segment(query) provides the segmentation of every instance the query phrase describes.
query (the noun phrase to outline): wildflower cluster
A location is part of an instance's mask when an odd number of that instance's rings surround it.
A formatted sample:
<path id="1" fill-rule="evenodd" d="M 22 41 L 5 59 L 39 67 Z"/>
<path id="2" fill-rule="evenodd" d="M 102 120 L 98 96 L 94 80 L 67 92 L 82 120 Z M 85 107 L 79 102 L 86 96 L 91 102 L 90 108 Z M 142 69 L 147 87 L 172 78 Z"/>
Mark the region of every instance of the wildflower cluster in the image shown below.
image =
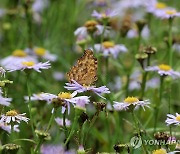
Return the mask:
<path id="1" fill-rule="evenodd" d="M 80 0 L 76 1 L 70 0 L 62 1 L 38 0 L 8 1 L 2 0 L 0 10 L 0 51 L 0 146 L 0 153 L 62 154 L 67 153 L 74 154 L 97 153 L 101 152 L 110 153 L 121 153 L 168 154 L 180 152 L 179 137 L 180 118 L 179 105 L 180 64 L 179 60 L 180 42 L 178 25 L 180 14 L 178 10 L 180 2 L 176 1 L 170 2 L 164 2 L 156 0 Z"/>

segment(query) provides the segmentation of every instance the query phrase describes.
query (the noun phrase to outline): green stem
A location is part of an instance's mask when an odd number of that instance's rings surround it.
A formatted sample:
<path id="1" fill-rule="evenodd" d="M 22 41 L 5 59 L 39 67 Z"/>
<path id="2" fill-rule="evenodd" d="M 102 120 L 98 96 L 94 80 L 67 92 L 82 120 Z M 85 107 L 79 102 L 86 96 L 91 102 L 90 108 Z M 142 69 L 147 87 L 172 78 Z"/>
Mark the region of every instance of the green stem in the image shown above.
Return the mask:
<path id="1" fill-rule="evenodd" d="M 48 132 L 51 127 L 52 123 L 53 122 L 56 110 L 54 108 L 54 111 L 51 115 L 51 117 L 49 121 L 48 125 L 45 131 L 46 132 Z M 36 147 L 34 151 L 35 154 L 39 151 L 40 147 L 43 142 L 43 138 L 40 138 Z"/>
<path id="2" fill-rule="evenodd" d="M 142 83 L 141 90 L 141 99 L 143 100 L 145 90 L 146 86 L 146 83 L 148 72 L 144 72 L 143 75 Z M 150 59 L 151 55 L 149 53 L 147 60 L 147 66 L 150 66 Z"/>
<path id="3" fill-rule="evenodd" d="M 66 111 L 67 111 L 66 109 L 63 115 L 63 125 L 65 132 L 66 137 L 67 137 L 67 133 L 66 120 L 65 122 L 66 118 Z"/>
<path id="4" fill-rule="evenodd" d="M 90 120 L 90 125 L 84 138 L 84 141 L 88 140 L 87 139 L 87 137 L 91 129 L 95 122 L 98 117 L 99 113 L 99 111 L 97 111 L 94 115 L 91 121 Z"/>
<path id="5" fill-rule="evenodd" d="M 87 121 L 85 121 L 82 125 L 80 129 L 80 136 L 81 134 L 80 139 L 80 145 L 83 145 L 84 141 L 85 133 Z"/>
<path id="6" fill-rule="evenodd" d="M 168 110 L 170 111 L 168 111 L 170 115 L 171 111 L 171 82 L 170 84 L 170 88 L 169 91 L 170 89 L 169 94 L 168 106 Z M 172 128 L 170 124 L 169 127 L 170 135 L 172 138 Z"/>
<path id="7" fill-rule="evenodd" d="M 71 130 L 68 137 L 67 137 L 64 145 L 66 146 L 69 142 L 69 141 L 71 138 L 75 131 L 78 120 L 79 116 L 78 111 L 80 109 L 75 109 L 75 113 L 74 122 L 72 126 Z"/>
<path id="8" fill-rule="evenodd" d="M 130 112 L 132 113 L 133 120 L 138 134 L 138 138 L 139 136 L 142 141 L 142 145 L 143 151 L 147 154 L 148 154 L 147 150 L 142 137 L 141 134 L 140 128 L 137 120 L 136 119 L 136 115 L 135 117 L 134 111 Z"/>
<path id="9" fill-rule="evenodd" d="M 141 97 L 139 97 L 143 100 L 145 90 L 146 86 L 147 74 L 149 73 L 145 72 L 144 71 L 143 76 L 141 88 Z"/>
<path id="10" fill-rule="evenodd" d="M 101 40 L 100 44 L 101 42 L 101 46 L 104 40 L 104 36 L 107 24 L 108 24 L 108 21 L 104 20 L 106 21 L 103 21 L 103 27 L 104 25 L 103 31 L 101 37 L 101 38 L 100 42 Z M 102 50 L 102 49 L 101 48 L 101 50 Z"/>
<path id="11" fill-rule="evenodd" d="M 148 26 L 151 34 L 153 34 L 152 27 L 152 25 L 153 21 L 152 23 L 153 15 L 150 13 L 148 13 Z"/>
<path id="12" fill-rule="evenodd" d="M 93 38 L 93 33 L 90 33 L 91 39 L 91 45 L 94 52 L 96 53 L 95 50 L 96 52 L 94 45 L 95 45 L 94 36 Z"/>
<path id="13" fill-rule="evenodd" d="M 66 109 L 63 115 L 63 124 L 65 136 L 65 140 L 66 138 L 67 140 L 68 134 L 67 135 L 68 131 L 66 125 L 66 120 L 65 122 L 66 118 L 66 114 L 67 110 Z M 68 147 L 68 143 L 66 146 L 66 149 L 70 149 Z"/>
<path id="14" fill-rule="evenodd" d="M 137 53 L 138 52 L 140 47 L 142 37 L 141 39 L 141 32 L 138 32 L 139 36 L 138 37 L 137 49 L 138 50 L 134 52 Z"/>
<path id="15" fill-rule="evenodd" d="M 130 77 L 129 72 L 127 75 L 127 80 L 125 88 L 126 92 L 126 97 L 130 96 L 129 95 L 129 89 Z"/>
<path id="16" fill-rule="evenodd" d="M 108 70 L 109 58 L 107 56 L 105 59 L 105 82 L 107 85 L 108 82 L 108 78 L 109 80 L 108 75 Z"/>
<path id="17" fill-rule="evenodd" d="M 48 125 L 46 129 L 46 132 L 48 132 L 51 127 L 51 126 L 53 122 L 56 110 L 54 109 L 53 113 L 51 115 Z"/>
<path id="18" fill-rule="evenodd" d="M 168 38 L 169 52 L 169 65 L 172 66 L 173 50 L 172 52 L 172 30 L 173 18 L 170 18 L 169 21 L 169 34 Z"/>
<path id="19" fill-rule="evenodd" d="M 162 75 L 160 78 L 160 82 L 159 95 L 159 101 L 155 106 L 155 117 L 154 128 L 154 132 L 156 132 L 156 128 L 157 124 L 158 116 L 160 103 L 162 102 L 162 98 L 163 88 L 163 82 L 164 78 Z"/>
<path id="20" fill-rule="evenodd" d="M 43 142 L 43 139 L 39 139 L 39 141 L 33 153 L 35 154 L 39 151 L 40 147 Z"/>
<path id="21" fill-rule="evenodd" d="M 30 7 L 31 1 L 30 0 L 26 0 L 25 5 L 24 3 L 25 11 L 25 12 L 27 24 L 28 39 L 28 44 L 29 48 L 32 48 L 33 44 L 32 46 L 32 24 L 31 15 L 29 11 L 30 11 Z"/>
<path id="22" fill-rule="evenodd" d="M 33 124 L 33 119 L 31 111 L 31 91 L 29 83 L 29 75 L 27 72 L 26 76 L 27 74 L 27 84 L 28 98 L 28 107 L 30 118 L 30 122 L 33 135 L 34 139 L 36 139 L 36 137 Z"/>
<path id="23" fill-rule="evenodd" d="M 14 136 L 14 125 L 11 121 L 11 140 L 13 140 Z"/>

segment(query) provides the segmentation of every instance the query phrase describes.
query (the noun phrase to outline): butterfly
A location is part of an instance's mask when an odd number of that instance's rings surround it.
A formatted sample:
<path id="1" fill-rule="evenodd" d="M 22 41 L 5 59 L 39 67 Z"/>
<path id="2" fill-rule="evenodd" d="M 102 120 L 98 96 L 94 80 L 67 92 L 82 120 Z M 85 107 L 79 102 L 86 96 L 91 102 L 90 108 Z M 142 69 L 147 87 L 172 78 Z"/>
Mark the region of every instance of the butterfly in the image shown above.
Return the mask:
<path id="1" fill-rule="evenodd" d="M 77 62 L 70 70 L 67 74 L 67 77 L 70 83 L 72 79 L 73 80 L 74 80 L 79 83 L 79 84 L 88 86 L 93 84 L 98 78 L 97 77 L 97 67 L 98 67 L 97 63 L 97 59 L 94 57 L 93 52 L 92 50 L 88 49 L 87 48 L 84 52 L 84 53 L 81 58 L 78 59 Z"/>

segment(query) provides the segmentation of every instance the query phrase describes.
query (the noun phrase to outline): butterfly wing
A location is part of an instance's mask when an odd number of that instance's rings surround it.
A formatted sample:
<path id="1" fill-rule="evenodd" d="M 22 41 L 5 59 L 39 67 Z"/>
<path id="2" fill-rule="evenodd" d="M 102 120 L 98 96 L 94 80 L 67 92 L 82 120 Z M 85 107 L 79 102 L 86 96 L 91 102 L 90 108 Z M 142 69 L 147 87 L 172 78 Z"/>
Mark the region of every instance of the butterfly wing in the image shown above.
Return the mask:
<path id="1" fill-rule="evenodd" d="M 73 66 L 67 74 L 67 79 L 68 77 L 69 82 L 71 82 L 71 80 L 75 80 L 77 82 L 82 85 L 90 85 L 94 83 L 97 79 L 97 59 L 94 57 L 93 52 L 92 50 L 88 49 L 86 51 L 85 49 L 83 56 L 79 59 L 78 60 L 75 66 Z"/>

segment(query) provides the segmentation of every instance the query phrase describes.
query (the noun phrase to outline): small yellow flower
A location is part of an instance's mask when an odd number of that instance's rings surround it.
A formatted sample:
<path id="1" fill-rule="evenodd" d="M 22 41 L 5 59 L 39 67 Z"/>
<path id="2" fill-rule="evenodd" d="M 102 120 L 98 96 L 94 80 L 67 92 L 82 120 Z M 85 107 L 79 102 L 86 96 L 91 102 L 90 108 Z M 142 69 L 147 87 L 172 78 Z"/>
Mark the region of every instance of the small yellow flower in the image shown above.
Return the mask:
<path id="1" fill-rule="evenodd" d="M 17 111 L 13 110 L 9 110 L 11 111 L 6 112 L 6 116 L 17 116 L 18 115 Z"/>
<path id="2" fill-rule="evenodd" d="M 172 69 L 169 65 L 164 64 L 160 64 L 162 65 L 159 65 L 159 69 L 164 71 L 168 71 Z"/>
<path id="3" fill-rule="evenodd" d="M 128 97 L 123 101 L 126 103 L 127 103 L 131 104 L 139 101 L 136 97 Z"/>
<path id="4" fill-rule="evenodd" d="M 159 9 L 163 9 L 167 7 L 165 3 L 159 2 L 157 3 L 156 4 L 156 8 Z"/>
<path id="5" fill-rule="evenodd" d="M 44 56 L 46 52 L 46 49 L 42 48 L 35 48 L 34 51 L 36 55 L 40 56 Z"/>
<path id="6" fill-rule="evenodd" d="M 71 93 L 66 92 L 62 92 L 58 94 L 58 97 L 61 99 L 68 99 L 72 98 Z"/>
<path id="7" fill-rule="evenodd" d="M 111 48 L 115 46 L 114 42 L 110 41 L 106 41 L 101 44 L 106 48 Z"/>
<path id="8" fill-rule="evenodd" d="M 27 52 L 26 54 L 23 50 L 18 49 L 14 51 L 13 51 L 12 55 L 16 57 L 26 57 L 27 56 Z"/>
<path id="9" fill-rule="evenodd" d="M 22 62 L 23 65 L 29 67 L 34 66 L 36 64 L 32 61 L 25 61 L 27 62 Z"/>
<path id="10" fill-rule="evenodd" d="M 155 150 L 151 153 L 154 154 L 167 154 L 166 150 L 164 149 L 157 149 L 159 150 Z"/>

